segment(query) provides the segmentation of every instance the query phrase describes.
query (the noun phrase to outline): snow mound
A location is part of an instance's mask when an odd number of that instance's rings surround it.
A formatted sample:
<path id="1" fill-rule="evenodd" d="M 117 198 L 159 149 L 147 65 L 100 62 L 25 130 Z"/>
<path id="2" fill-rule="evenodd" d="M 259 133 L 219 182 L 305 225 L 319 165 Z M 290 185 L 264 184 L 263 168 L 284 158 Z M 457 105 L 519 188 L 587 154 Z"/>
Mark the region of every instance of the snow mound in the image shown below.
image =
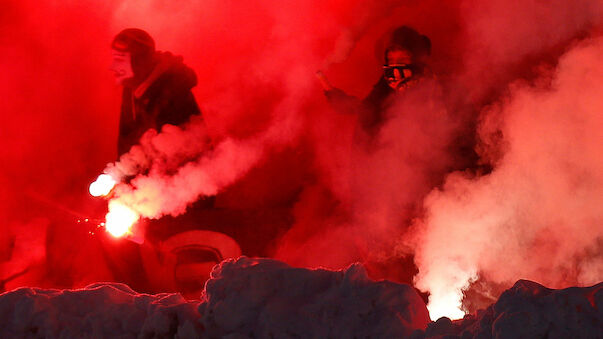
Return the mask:
<path id="1" fill-rule="evenodd" d="M 343 271 L 295 268 L 276 260 L 243 258 L 225 261 L 215 267 L 199 301 L 187 301 L 178 294 L 168 293 L 153 295 L 135 293 L 126 285 L 115 283 L 97 283 L 78 290 L 50 290 L 35 288 L 22 288 L 0 295 L 0 338 L 31 337 L 58 338 L 334 338 L 550 338 L 603 338 L 603 283 L 590 287 L 553 290 L 533 282 L 521 280 L 502 294 L 496 304 L 456 322 L 444 317 L 430 323 L 426 306 L 412 287 L 385 281 L 372 282 L 361 265 L 356 264 Z"/>
<path id="2" fill-rule="evenodd" d="M 248 338 L 350 338 L 354 337 L 391 338 L 407 337 L 417 329 L 424 329 L 430 321 L 425 304 L 412 287 L 385 281 L 376 282 L 369 280 L 366 271 L 360 264 L 356 264 L 343 271 L 333 271 L 322 269 L 311 270 L 291 267 L 279 261 L 268 259 L 251 259 L 242 257 L 237 260 L 225 261 L 215 267 L 211 278 L 206 284 L 203 303 L 199 307 L 202 323 L 208 337 Z"/>
<path id="3" fill-rule="evenodd" d="M 33 337 L 38 338 L 92 338 L 181 337 L 190 338 L 199 337 L 201 329 L 196 320 L 199 316 L 197 309 L 199 302 L 190 302 L 185 300 L 178 294 L 162 294 L 152 295 L 136 293 L 126 285 L 117 283 L 97 283 L 78 290 L 48 290 L 36 288 L 20 288 L 0 296 L 0 337 L 5 338 Z"/>
<path id="4" fill-rule="evenodd" d="M 273 259 L 253 259 L 242 257 L 236 260 L 225 261 L 215 267 L 200 301 L 186 301 L 178 294 L 138 294 L 125 285 L 116 283 L 99 283 L 76 290 L 47 290 L 36 288 L 22 288 L 0 295 L 0 337 L 82 338 L 87 337 L 121 338 L 174 337 L 180 338 L 219 337 L 237 338 L 328 337 L 406 337 L 417 329 L 424 329 L 430 321 L 425 304 L 412 287 L 385 281 L 377 282 L 371 281 L 360 263 L 341 271 L 294 268 Z"/>
<path id="5" fill-rule="evenodd" d="M 496 303 L 484 310 L 480 310 L 474 315 L 467 315 L 464 319 L 452 322 L 447 318 L 441 318 L 429 325 L 425 333 L 415 333 L 412 338 L 439 338 L 446 335 L 463 339 L 468 338 L 597 338 L 603 338 L 603 282 L 591 287 L 574 287 L 557 290 L 547 288 L 537 283 L 525 280 L 519 280 L 513 287 L 502 294 Z"/>

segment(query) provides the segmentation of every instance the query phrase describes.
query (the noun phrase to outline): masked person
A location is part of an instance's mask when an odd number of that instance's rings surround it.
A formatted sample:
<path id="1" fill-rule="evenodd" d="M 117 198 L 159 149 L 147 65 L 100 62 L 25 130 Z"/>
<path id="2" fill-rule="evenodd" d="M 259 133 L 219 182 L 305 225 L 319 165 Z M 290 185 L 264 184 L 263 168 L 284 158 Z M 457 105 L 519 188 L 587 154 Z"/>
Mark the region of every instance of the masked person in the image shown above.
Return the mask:
<path id="1" fill-rule="evenodd" d="M 358 99 L 331 85 L 321 72 L 317 74 L 329 103 L 338 112 L 358 115 L 353 145 L 350 149 L 349 192 L 349 210 L 356 224 L 367 230 L 358 242 L 362 243 L 371 233 L 377 240 L 367 244 L 365 248 L 384 248 L 388 250 L 399 245 L 390 239 L 402 239 L 415 218 L 422 216 L 424 199 L 433 189 L 443 183 L 448 173 L 469 168 L 475 160 L 472 141 L 473 131 L 464 134 L 464 125 L 459 118 L 460 112 L 450 104 L 449 97 L 428 66 L 431 49 L 430 39 L 406 25 L 395 29 L 389 36 L 384 47 L 382 74 L 365 99 Z M 371 251 L 366 251 L 366 266 L 376 279 L 389 279 L 412 284 L 416 269 L 412 256 L 383 258 L 382 253 L 371 258 Z M 397 271 L 395 276 L 387 275 Z"/>
<path id="2" fill-rule="evenodd" d="M 379 131 L 386 119 L 386 113 L 396 98 L 402 93 L 424 79 L 433 77 L 427 65 L 427 60 L 431 51 L 431 43 L 428 37 L 420 34 L 410 27 L 403 26 L 395 29 L 384 52 L 384 62 L 382 75 L 366 98 L 360 100 L 331 85 L 322 72 L 318 72 L 317 74 L 329 103 L 338 111 L 346 113 L 355 113 L 359 115 L 359 125 L 362 131 L 369 139 L 374 137 Z"/>
<path id="3" fill-rule="evenodd" d="M 232 238 L 221 232 L 220 225 L 213 230 L 208 230 L 203 215 L 213 207 L 213 196 L 199 200 L 188 208 L 186 213 L 177 217 L 166 217 L 156 220 L 143 220 L 144 242 L 140 247 L 129 240 L 106 238 L 103 244 L 105 260 L 117 281 L 127 283 L 136 290 L 146 292 L 158 292 L 164 289 L 186 292 L 182 286 L 194 284 L 193 288 L 202 288 L 204 280 L 212 267 L 226 257 L 240 255 L 238 245 Z M 197 83 L 196 73 L 183 63 L 182 57 L 166 52 L 156 52 L 154 39 L 145 31 L 135 28 L 128 28 L 117 34 L 111 43 L 112 61 L 111 68 L 117 84 L 123 87 L 120 117 L 118 143 L 118 156 L 123 155 L 139 142 L 144 133 L 151 129 L 160 132 L 164 124 L 183 125 L 196 116 L 195 123 L 202 123 L 199 107 L 191 90 Z M 158 257 L 165 258 L 170 256 L 175 257 L 165 262 L 157 262 Z M 170 271 L 165 271 L 166 262 L 170 261 L 173 266 Z M 167 253 L 149 253 L 159 248 Z"/>
<path id="4" fill-rule="evenodd" d="M 440 137 L 448 118 L 447 110 L 441 103 L 441 87 L 427 64 L 431 51 L 431 40 L 408 26 L 401 26 L 392 31 L 385 42 L 381 75 L 367 96 L 361 100 L 331 85 L 321 71 L 317 75 L 329 104 L 337 112 L 357 115 L 357 121 L 350 153 L 349 190 L 349 210 L 355 224 L 367 231 L 356 241 L 364 248 L 375 248 L 375 252 L 362 250 L 365 267 L 375 279 L 392 279 L 399 282 L 412 283 L 412 278 L 416 271 L 412 256 L 385 258 L 378 254 L 380 250 L 394 248 L 394 239 L 399 239 L 414 217 L 420 214 L 422 197 L 441 181 L 447 171 L 447 165 L 443 161 L 433 162 L 435 150 L 421 147 L 428 144 L 442 150 L 447 148 L 446 139 Z M 413 173 L 412 180 L 408 179 L 408 173 Z"/>
<path id="5" fill-rule="evenodd" d="M 199 107 L 191 90 L 197 83 L 197 78 L 195 72 L 183 63 L 183 59 L 168 52 L 159 52 L 155 50 L 155 42 L 148 33 L 140 29 L 128 28 L 116 35 L 111 45 L 113 61 L 111 67 L 117 83 L 123 87 L 118 142 L 118 157 L 127 152 L 133 145 L 137 144 L 143 134 L 151 128 L 159 131 L 164 124 L 180 125 L 186 123 L 192 115 L 201 115 Z"/>

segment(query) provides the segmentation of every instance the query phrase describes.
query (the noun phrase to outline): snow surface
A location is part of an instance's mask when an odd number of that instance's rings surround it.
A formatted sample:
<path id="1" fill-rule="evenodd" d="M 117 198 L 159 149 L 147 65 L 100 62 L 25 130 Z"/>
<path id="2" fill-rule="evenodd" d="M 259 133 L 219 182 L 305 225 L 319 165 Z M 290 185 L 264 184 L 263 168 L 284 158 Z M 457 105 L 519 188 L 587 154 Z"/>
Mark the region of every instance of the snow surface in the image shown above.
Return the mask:
<path id="1" fill-rule="evenodd" d="M 313 270 L 294 268 L 276 260 L 247 258 L 236 261 L 226 261 L 212 274 L 213 278 L 206 283 L 204 301 L 200 306 L 201 322 L 210 337 L 227 337 L 286 338 L 297 337 L 308 338 L 395 337 L 408 336 L 416 329 L 425 328 L 430 321 L 427 309 L 421 298 L 412 287 L 387 281 L 375 282 L 370 280 L 361 264 L 352 265 L 346 271 Z"/>
<path id="2" fill-rule="evenodd" d="M 53 290 L 34 288 L 22 288 L 0 295 L 0 337 L 91 338 L 149 338 L 153 337 L 198 338 L 366 338 L 440 338 L 446 336 L 455 338 L 602 338 L 603 310 L 603 283 L 587 288 L 570 288 L 562 290 L 551 290 L 530 281 L 520 281 L 504 293 L 496 303 L 485 310 L 453 322 L 445 317 L 431 323 L 424 303 L 411 286 L 384 281 L 372 282 L 361 265 L 353 265 L 342 271 L 294 268 L 276 260 L 243 258 L 225 261 L 215 267 L 200 300 L 185 300 L 178 294 L 169 293 L 153 295 L 135 293 L 126 285 L 115 283 L 97 283 L 78 290 Z"/>
<path id="3" fill-rule="evenodd" d="M 431 338 L 447 335 L 451 338 L 560 338 L 587 338 L 598 339 L 603 338 L 603 282 L 593 286 L 581 288 L 575 287 L 557 290 L 547 288 L 537 283 L 526 280 L 518 280 L 513 287 L 504 292 L 496 302 L 485 310 L 481 310 L 473 315 L 467 315 L 464 319 L 452 322 L 447 318 L 441 318 L 430 324 L 425 332 L 413 334 L 413 338 Z"/>

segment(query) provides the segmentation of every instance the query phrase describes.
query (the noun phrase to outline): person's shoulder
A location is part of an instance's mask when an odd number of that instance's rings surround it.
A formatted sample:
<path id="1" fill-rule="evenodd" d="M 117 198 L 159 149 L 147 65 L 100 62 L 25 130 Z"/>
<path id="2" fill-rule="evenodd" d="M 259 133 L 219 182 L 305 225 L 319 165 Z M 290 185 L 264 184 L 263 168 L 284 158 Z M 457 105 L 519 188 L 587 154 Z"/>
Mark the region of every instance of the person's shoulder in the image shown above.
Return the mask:
<path id="1" fill-rule="evenodd" d="M 164 70 L 158 81 L 162 82 L 168 85 L 189 89 L 197 85 L 197 75 L 193 69 L 185 64 L 182 56 L 175 55 L 169 52 L 160 52 L 159 56 L 158 67 L 162 67 Z"/>

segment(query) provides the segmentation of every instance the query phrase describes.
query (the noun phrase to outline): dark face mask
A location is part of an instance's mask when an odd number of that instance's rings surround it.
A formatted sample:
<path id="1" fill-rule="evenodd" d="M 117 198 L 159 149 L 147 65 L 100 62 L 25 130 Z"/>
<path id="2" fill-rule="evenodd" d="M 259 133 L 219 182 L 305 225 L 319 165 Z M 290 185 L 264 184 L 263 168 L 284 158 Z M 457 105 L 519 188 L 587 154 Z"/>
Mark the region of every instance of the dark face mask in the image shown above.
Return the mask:
<path id="1" fill-rule="evenodd" d="M 413 75 L 417 72 L 414 65 L 410 64 L 403 64 L 401 65 L 384 65 L 383 67 L 384 77 L 389 80 L 406 80 L 410 79 L 410 76 L 405 76 L 405 74 L 404 70 L 410 70 Z M 396 79 L 395 70 L 399 70 L 398 71 L 400 75 L 401 79 Z"/>

